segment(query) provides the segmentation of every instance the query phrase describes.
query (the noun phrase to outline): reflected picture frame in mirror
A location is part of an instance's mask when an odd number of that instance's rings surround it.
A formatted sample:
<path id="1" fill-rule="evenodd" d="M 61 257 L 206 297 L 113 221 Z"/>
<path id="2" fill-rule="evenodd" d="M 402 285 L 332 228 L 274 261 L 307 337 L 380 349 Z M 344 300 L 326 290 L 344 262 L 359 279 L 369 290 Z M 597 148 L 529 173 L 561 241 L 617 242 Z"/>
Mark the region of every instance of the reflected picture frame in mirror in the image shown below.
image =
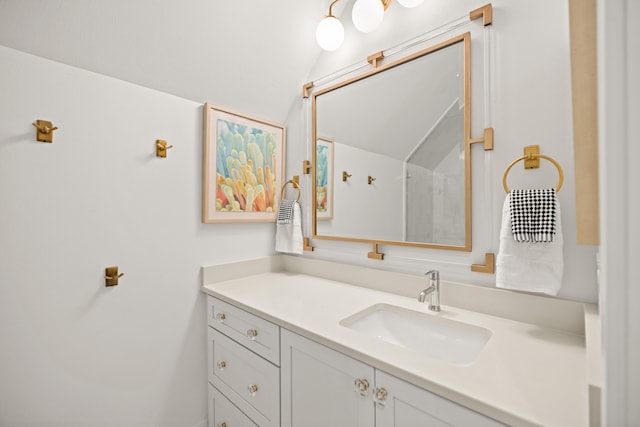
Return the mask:
<path id="1" fill-rule="evenodd" d="M 470 145 L 478 140 L 471 139 L 471 96 L 470 33 L 466 32 L 381 66 L 377 61 L 369 71 L 313 93 L 311 98 L 312 118 L 313 164 L 318 165 L 317 151 L 319 135 L 332 140 L 334 160 L 334 171 L 348 170 L 355 176 L 347 181 L 336 180 L 332 203 L 333 214 L 330 221 L 324 221 L 316 197 L 312 211 L 312 238 L 319 239 L 367 242 L 374 244 L 411 246 L 466 251 L 471 251 L 471 164 Z M 434 157 L 441 163 L 446 157 L 456 170 L 453 180 L 458 182 L 455 201 L 441 199 L 448 211 L 440 209 L 441 218 L 450 222 L 455 217 L 455 227 L 442 223 L 429 227 L 436 230 L 454 229 L 453 240 L 421 238 L 420 230 L 411 230 L 408 219 L 413 211 L 418 223 L 429 221 L 420 216 L 425 209 L 420 206 L 410 206 L 424 197 L 407 195 L 408 182 L 424 164 L 412 170 L 411 161 L 406 160 L 412 156 L 433 162 Z M 418 72 L 413 77 L 404 71 L 426 59 L 449 54 L 447 49 L 458 49 L 458 69 L 444 70 L 459 82 L 453 90 L 458 92 L 452 103 L 450 99 L 425 129 L 417 129 L 421 133 L 401 160 L 388 160 L 400 152 L 398 139 L 385 132 L 409 125 L 402 124 L 427 121 L 419 106 L 430 102 L 434 104 L 440 93 L 416 94 L 414 89 L 427 79 Z M 454 119 L 459 126 L 455 132 L 455 143 L 447 148 L 420 154 L 420 148 L 428 138 L 444 132 L 432 123 L 441 123 Z M 373 82 L 381 76 L 393 76 L 397 71 L 399 80 L 409 80 L 418 76 L 417 83 L 408 82 L 407 95 L 398 91 L 385 92 L 385 87 L 358 89 L 358 84 Z M 358 118 L 366 108 L 360 105 L 345 103 L 343 97 L 334 102 L 328 101 L 337 93 L 372 93 L 377 96 L 362 102 L 374 108 L 362 120 Z M 386 100 L 396 98 L 415 106 L 409 110 L 391 111 Z M 432 165 L 429 174 L 445 182 L 451 178 L 437 172 L 437 166 Z M 371 147 L 377 138 L 382 139 L 380 153 Z M 392 163 L 403 163 L 402 168 L 396 167 L 399 172 L 390 172 Z M 326 125 L 325 116 L 334 116 L 333 125 Z M 313 194 L 317 192 L 317 175 L 313 175 Z M 389 210 L 402 205 L 402 215 Z M 440 186 L 440 195 L 453 193 Z M 402 122 L 397 119 L 401 116 L 408 116 L 408 121 Z M 364 228 L 369 221 L 376 221 L 369 229 Z M 363 139 L 358 143 L 342 144 L 356 139 Z M 366 181 L 368 176 L 376 176 L 376 181 Z M 341 220 L 344 215 L 351 215 L 348 221 Z M 346 158 L 351 159 L 351 164 L 344 164 Z M 346 224 L 341 228 L 335 224 Z"/>
<path id="2" fill-rule="evenodd" d="M 316 141 L 315 146 L 315 163 L 316 167 L 314 168 L 315 184 L 314 190 L 315 198 L 315 208 L 316 220 L 329 220 L 333 219 L 334 170 L 334 141 L 328 137 L 319 136 Z"/>

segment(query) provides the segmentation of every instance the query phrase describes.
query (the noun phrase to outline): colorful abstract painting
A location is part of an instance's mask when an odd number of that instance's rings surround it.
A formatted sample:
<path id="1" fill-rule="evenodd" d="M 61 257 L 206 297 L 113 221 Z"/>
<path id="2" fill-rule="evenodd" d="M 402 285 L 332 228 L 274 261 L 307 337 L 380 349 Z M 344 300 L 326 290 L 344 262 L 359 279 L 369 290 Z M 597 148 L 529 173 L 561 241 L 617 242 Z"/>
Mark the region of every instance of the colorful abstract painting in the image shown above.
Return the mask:
<path id="1" fill-rule="evenodd" d="M 285 130 L 283 126 L 238 114 L 205 104 L 205 145 L 203 222 L 268 221 L 275 221 L 283 175 L 285 136 Z"/>

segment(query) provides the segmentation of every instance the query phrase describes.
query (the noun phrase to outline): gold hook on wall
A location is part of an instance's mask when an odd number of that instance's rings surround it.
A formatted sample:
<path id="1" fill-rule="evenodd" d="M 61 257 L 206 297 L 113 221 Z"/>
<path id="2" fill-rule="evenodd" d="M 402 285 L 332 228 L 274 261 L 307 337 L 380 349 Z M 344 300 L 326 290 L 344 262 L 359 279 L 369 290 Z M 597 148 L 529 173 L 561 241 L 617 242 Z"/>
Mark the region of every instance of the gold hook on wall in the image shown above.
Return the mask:
<path id="1" fill-rule="evenodd" d="M 113 286 L 117 286 L 119 278 L 120 278 L 125 275 L 122 273 L 118 274 L 118 266 L 114 266 L 112 267 L 107 267 L 105 270 L 105 285 L 108 287 Z"/>
<path id="2" fill-rule="evenodd" d="M 167 141 L 163 140 L 156 140 L 156 155 L 157 157 L 166 158 L 167 154 L 167 150 L 173 148 L 173 145 L 167 145 Z"/>
<path id="3" fill-rule="evenodd" d="M 371 185 L 375 180 L 376 182 L 376 178 L 371 176 L 368 176 L 368 184 Z"/>
<path id="4" fill-rule="evenodd" d="M 37 141 L 43 142 L 52 143 L 53 132 L 59 128 L 53 126 L 51 121 L 41 120 L 35 120 L 37 121 L 31 124 L 37 129 L 37 133 L 36 137 Z"/>
<path id="5" fill-rule="evenodd" d="M 346 182 L 352 175 L 347 172 L 348 171 L 343 171 L 342 176 L 342 180 Z"/>

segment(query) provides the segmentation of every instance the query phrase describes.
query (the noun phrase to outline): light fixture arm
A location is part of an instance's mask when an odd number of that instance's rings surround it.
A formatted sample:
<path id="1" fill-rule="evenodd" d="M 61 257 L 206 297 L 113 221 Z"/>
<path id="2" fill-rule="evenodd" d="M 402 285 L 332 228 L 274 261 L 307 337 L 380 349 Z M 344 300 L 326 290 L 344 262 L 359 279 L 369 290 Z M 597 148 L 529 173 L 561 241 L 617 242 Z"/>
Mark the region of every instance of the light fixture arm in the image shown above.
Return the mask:
<path id="1" fill-rule="evenodd" d="M 333 0 L 331 4 L 330 3 L 329 11 L 329 15 L 328 13 L 327 17 L 335 17 L 332 10 L 334 5 L 341 0 Z"/>
<path id="2" fill-rule="evenodd" d="M 355 0 L 351 14 L 354 25 L 360 32 L 367 33 L 373 31 L 379 26 L 382 21 L 384 13 L 391 4 L 393 0 Z M 338 18 L 334 15 L 333 8 L 340 0 L 332 0 L 330 3 L 328 13 L 320 22 L 316 28 L 316 40 L 319 46 L 326 51 L 333 51 L 340 47 L 344 39 L 344 27 Z M 401 5 L 411 8 L 423 3 L 424 0 L 397 0 Z"/>

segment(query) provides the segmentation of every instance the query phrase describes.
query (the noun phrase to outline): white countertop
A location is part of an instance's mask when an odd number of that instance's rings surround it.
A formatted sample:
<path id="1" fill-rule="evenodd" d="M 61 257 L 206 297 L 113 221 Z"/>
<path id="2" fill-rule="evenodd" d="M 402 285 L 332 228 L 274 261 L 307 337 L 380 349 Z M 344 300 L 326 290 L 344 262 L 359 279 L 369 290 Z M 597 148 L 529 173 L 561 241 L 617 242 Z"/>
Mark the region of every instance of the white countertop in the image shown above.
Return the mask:
<path id="1" fill-rule="evenodd" d="M 203 285 L 204 292 L 244 309 L 292 331 L 353 357 L 389 373 L 509 425 L 540 426 L 588 426 L 587 354 L 584 336 L 535 325 L 473 312 L 444 305 L 439 313 L 428 311 L 425 303 L 419 303 L 416 299 L 307 275 L 287 272 L 270 272 Z M 419 354 L 365 335 L 340 325 L 341 320 L 373 305 L 382 303 L 389 304 L 484 327 L 492 331 L 491 338 L 471 366 L 457 366 Z"/>

